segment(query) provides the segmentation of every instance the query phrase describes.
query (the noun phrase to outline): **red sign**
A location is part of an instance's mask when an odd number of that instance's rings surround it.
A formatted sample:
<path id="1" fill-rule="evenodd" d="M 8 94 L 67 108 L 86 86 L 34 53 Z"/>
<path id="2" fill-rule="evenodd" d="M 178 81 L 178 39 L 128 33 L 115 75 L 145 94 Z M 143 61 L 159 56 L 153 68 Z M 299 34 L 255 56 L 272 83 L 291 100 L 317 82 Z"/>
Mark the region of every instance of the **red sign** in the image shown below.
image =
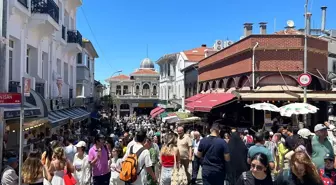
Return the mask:
<path id="1" fill-rule="evenodd" d="M 20 104 L 21 102 L 21 94 L 19 93 L 0 93 L 0 104 Z"/>
<path id="2" fill-rule="evenodd" d="M 302 73 L 304 74 L 299 75 L 298 77 L 298 81 L 301 86 L 305 87 L 309 85 L 310 85 L 310 84 L 312 80 L 312 78 L 310 74 Z"/>

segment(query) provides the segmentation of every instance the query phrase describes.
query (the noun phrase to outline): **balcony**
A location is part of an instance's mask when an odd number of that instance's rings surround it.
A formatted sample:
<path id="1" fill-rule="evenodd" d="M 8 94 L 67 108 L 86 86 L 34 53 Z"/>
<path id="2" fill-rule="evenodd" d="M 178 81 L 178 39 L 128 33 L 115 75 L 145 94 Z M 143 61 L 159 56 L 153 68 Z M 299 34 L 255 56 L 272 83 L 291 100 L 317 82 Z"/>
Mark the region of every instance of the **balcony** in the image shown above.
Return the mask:
<path id="1" fill-rule="evenodd" d="M 67 33 L 67 39 L 68 45 L 67 43 L 67 48 L 66 48 L 68 52 L 78 53 L 82 51 L 83 42 L 82 41 L 82 36 L 78 30 L 68 30 Z"/>
<path id="2" fill-rule="evenodd" d="M 45 33 L 45 35 L 49 35 L 55 31 L 55 29 L 58 30 L 60 29 L 59 22 L 60 15 L 59 11 L 59 7 L 57 5 L 54 1 L 55 0 L 31 0 L 31 5 L 32 19 L 31 23 L 33 27 L 40 26 L 42 27 L 36 28 L 42 32 L 43 30 Z"/>

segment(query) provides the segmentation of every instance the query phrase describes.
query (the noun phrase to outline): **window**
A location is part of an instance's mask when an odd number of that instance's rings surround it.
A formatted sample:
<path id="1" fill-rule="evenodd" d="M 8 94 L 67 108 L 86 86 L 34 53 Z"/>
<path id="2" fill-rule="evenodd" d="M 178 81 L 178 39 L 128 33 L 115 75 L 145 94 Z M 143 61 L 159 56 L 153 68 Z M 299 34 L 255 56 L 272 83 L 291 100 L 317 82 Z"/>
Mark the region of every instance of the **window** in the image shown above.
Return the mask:
<path id="1" fill-rule="evenodd" d="M 124 85 L 126 86 L 123 86 L 123 95 L 128 94 L 128 86 Z"/>
<path id="2" fill-rule="evenodd" d="M 87 56 L 87 66 L 90 70 L 91 65 L 89 64 L 91 63 L 90 58 L 91 57 Z"/>
<path id="3" fill-rule="evenodd" d="M 155 86 L 153 86 L 153 95 L 156 96 L 157 94 L 157 87 Z"/>
<path id="4" fill-rule="evenodd" d="M 135 94 L 138 95 L 139 95 L 140 92 L 138 91 L 140 91 L 139 86 L 136 86 L 136 89 Z"/>
<path id="5" fill-rule="evenodd" d="M 64 64 L 64 82 L 68 83 L 69 79 L 69 70 L 68 65 L 65 61 Z"/>
<path id="6" fill-rule="evenodd" d="M 334 70 L 331 72 L 336 73 L 336 60 L 333 60 L 333 66 L 332 70 Z"/>
<path id="7" fill-rule="evenodd" d="M 31 49 L 27 48 L 26 59 L 26 73 L 29 74 L 29 56 L 30 50 Z"/>
<path id="8" fill-rule="evenodd" d="M 122 86 L 118 85 L 116 87 L 116 95 L 121 95 L 121 87 Z"/>
<path id="9" fill-rule="evenodd" d="M 14 42 L 13 40 L 9 40 L 9 81 L 13 80 L 13 58 L 14 46 Z"/>
<path id="10" fill-rule="evenodd" d="M 62 76 L 61 75 L 61 61 L 62 60 L 58 59 L 57 60 L 56 66 L 57 64 L 56 68 L 57 66 L 57 71 L 58 75 Z"/>
<path id="11" fill-rule="evenodd" d="M 83 96 L 83 85 L 81 84 L 77 84 L 76 87 L 76 96 Z"/>
<path id="12" fill-rule="evenodd" d="M 83 60 L 83 65 L 87 66 L 88 60 L 87 62 L 88 57 L 86 53 L 84 53 L 84 58 L 83 56 L 84 62 Z"/>
<path id="13" fill-rule="evenodd" d="M 170 67 L 171 67 L 169 63 L 167 65 L 168 77 L 170 76 Z"/>
<path id="14" fill-rule="evenodd" d="M 74 66 L 70 65 L 70 85 L 73 85 L 74 76 L 73 71 L 73 67 Z"/>
<path id="15" fill-rule="evenodd" d="M 150 96 L 150 88 L 148 84 L 144 84 L 143 87 L 142 92 L 142 96 Z"/>
<path id="16" fill-rule="evenodd" d="M 83 60 L 82 62 L 82 53 L 78 53 L 77 56 L 77 64 L 82 64 Z"/>

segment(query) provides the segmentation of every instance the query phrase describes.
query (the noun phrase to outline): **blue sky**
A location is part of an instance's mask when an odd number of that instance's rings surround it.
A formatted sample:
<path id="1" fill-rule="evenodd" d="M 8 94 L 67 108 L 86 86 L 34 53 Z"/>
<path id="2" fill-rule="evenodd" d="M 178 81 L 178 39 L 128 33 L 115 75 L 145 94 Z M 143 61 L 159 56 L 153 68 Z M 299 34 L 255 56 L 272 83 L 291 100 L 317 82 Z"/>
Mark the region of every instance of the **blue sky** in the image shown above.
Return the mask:
<path id="1" fill-rule="evenodd" d="M 286 20 L 293 20 L 297 28 L 304 28 L 304 6 L 305 0 L 214 0 L 210 1 L 192 0 L 123 0 L 119 1 L 115 0 L 83 0 L 83 9 L 93 31 L 93 35 L 81 9 L 78 10 L 77 17 L 77 27 L 83 36 L 91 40 L 95 46 L 100 58 L 96 60 L 95 69 L 95 78 L 102 82 L 116 71 L 121 69 L 123 74 L 129 74 L 139 67 L 141 60 L 147 56 L 147 44 L 149 56 L 154 62 L 163 55 L 198 47 L 202 44 L 212 45 L 218 39 L 224 40 L 228 38 L 231 40 L 237 41 L 243 33 L 243 23 L 248 22 L 254 23 L 254 34 L 259 32 L 258 22 L 268 22 L 267 32 L 272 33 L 276 30 L 282 30 L 286 25 Z M 321 6 L 328 6 L 327 13 L 327 29 L 333 28 L 336 29 L 336 21 L 331 19 L 336 17 L 336 0 L 310 0 L 309 11 L 313 13 L 312 20 L 312 27 L 316 28 L 320 28 L 321 22 Z"/>

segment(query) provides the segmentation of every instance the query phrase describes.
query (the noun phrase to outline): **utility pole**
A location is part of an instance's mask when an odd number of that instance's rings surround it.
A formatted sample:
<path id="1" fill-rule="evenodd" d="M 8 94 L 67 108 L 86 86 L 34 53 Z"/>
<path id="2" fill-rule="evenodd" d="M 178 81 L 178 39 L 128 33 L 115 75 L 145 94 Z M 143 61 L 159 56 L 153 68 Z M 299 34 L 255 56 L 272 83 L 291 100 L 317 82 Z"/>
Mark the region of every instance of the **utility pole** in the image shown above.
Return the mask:
<path id="1" fill-rule="evenodd" d="M 306 75 L 307 71 L 307 43 L 308 27 L 308 21 L 307 23 L 308 15 L 308 1 L 310 0 L 306 0 L 305 9 L 305 25 L 304 42 L 304 72 Z M 304 103 L 307 103 L 307 86 L 305 86 L 304 89 Z M 304 119 L 303 121 L 305 125 L 306 127 L 308 123 L 307 122 L 307 115 L 305 114 L 303 118 Z"/>
<path id="2" fill-rule="evenodd" d="M 0 0 L 0 34 L 1 32 L 0 39 L 0 92 L 5 92 L 7 83 L 6 82 L 6 54 L 7 36 L 7 0 Z"/>

